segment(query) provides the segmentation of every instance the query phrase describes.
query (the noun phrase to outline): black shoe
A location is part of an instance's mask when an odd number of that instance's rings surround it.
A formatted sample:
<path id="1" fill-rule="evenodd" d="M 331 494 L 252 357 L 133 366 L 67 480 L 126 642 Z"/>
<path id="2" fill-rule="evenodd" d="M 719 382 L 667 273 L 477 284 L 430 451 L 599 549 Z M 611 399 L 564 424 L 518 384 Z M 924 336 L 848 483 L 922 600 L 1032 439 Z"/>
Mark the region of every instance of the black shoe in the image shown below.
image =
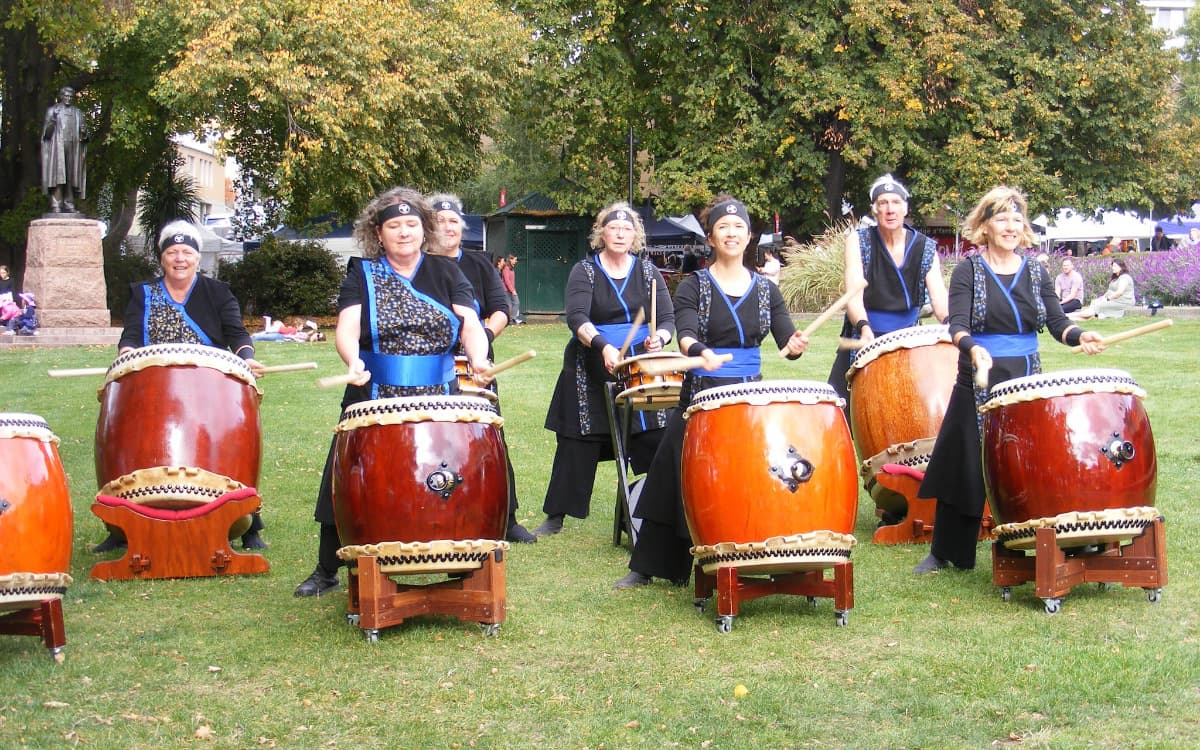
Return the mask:
<path id="1" fill-rule="evenodd" d="M 949 565 L 948 561 L 938 558 L 932 554 L 930 554 L 920 562 L 913 570 L 913 574 L 920 575 L 930 573 L 945 568 Z"/>
<path id="2" fill-rule="evenodd" d="M 318 597 L 328 592 L 336 590 L 339 586 L 339 580 L 337 574 L 327 574 L 319 565 L 310 576 L 295 588 L 294 597 Z"/>
<path id="3" fill-rule="evenodd" d="M 646 576 L 636 571 L 631 570 L 624 577 L 615 582 L 612 586 L 613 589 L 626 589 L 639 587 L 648 585 L 652 580 L 650 576 Z"/>
<path id="4" fill-rule="evenodd" d="M 92 553 L 104 553 L 114 550 L 127 548 L 127 540 L 112 533 L 110 533 L 104 540 L 91 548 Z"/>
<path id="5" fill-rule="evenodd" d="M 268 545 L 261 537 L 257 531 L 249 531 L 241 536 L 242 546 L 244 550 L 256 550 L 267 549 Z"/>
<path id="6" fill-rule="evenodd" d="M 505 537 L 506 541 L 517 543 L 536 543 L 537 537 L 520 524 L 514 521 L 507 529 Z"/>
<path id="7" fill-rule="evenodd" d="M 562 531 L 564 518 L 565 514 L 554 514 L 547 517 L 533 532 L 537 537 L 552 535 L 556 534 Z"/>

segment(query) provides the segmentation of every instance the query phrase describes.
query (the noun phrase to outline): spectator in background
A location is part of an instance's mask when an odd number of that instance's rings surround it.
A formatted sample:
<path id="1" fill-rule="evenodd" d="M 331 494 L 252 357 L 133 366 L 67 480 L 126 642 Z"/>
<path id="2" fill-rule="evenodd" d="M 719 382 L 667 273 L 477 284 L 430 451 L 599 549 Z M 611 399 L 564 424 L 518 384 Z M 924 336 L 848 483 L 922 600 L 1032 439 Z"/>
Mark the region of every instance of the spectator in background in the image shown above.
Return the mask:
<path id="1" fill-rule="evenodd" d="M 1125 312 L 1135 305 L 1135 292 L 1133 280 L 1124 261 L 1115 258 L 1111 263 L 1112 275 L 1105 293 L 1095 298 L 1090 305 L 1068 316 L 1073 320 L 1083 320 L 1095 317 L 1104 318 L 1122 318 Z"/>
<path id="2" fill-rule="evenodd" d="M 778 286 L 780 280 L 781 264 L 780 260 L 773 249 L 764 249 L 764 260 L 762 266 L 757 269 L 759 273 Z"/>
<path id="3" fill-rule="evenodd" d="M 1193 228 L 1188 231 L 1187 246 L 1192 249 L 1200 249 L 1200 229 Z"/>
<path id="4" fill-rule="evenodd" d="M 1063 258 L 1061 272 L 1055 279 L 1055 291 L 1060 301 L 1064 313 L 1071 313 L 1079 311 L 1083 305 L 1084 291 L 1084 284 L 1081 274 L 1076 270 L 1072 258 Z"/>
<path id="5" fill-rule="evenodd" d="M 501 279 L 508 298 L 509 307 L 514 325 L 523 325 L 524 321 L 520 316 L 520 302 L 515 283 L 515 266 L 518 261 L 517 256 L 510 254 L 503 266 L 500 267 L 501 273 Z"/>
<path id="6" fill-rule="evenodd" d="M 1172 241 L 1166 236 L 1162 226 L 1156 226 L 1150 242 L 1150 251 L 1166 251 L 1170 250 L 1172 246 Z"/>

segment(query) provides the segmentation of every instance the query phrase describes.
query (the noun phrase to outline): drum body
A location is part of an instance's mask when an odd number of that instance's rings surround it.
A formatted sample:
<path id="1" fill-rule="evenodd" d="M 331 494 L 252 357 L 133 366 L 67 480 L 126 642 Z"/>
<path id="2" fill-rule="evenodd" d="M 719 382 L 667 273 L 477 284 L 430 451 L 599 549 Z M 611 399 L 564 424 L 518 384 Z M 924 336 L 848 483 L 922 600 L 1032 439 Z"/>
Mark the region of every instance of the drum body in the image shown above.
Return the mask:
<path id="1" fill-rule="evenodd" d="M 686 358 L 680 353 L 654 352 L 621 360 L 613 370 L 618 382 L 618 393 L 614 400 L 620 406 L 629 405 L 636 409 L 665 409 L 677 406 L 683 381 L 683 372 L 670 372 L 659 375 L 651 375 L 643 369 L 645 363 L 653 361 L 657 364 Z"/>
<path id="2" fill-rule="evenodd" d="M 363 545 L 390 542 L 429 542 L 439 540 L 502 539 L 507 518 L 508 486 L 505 449 L 500 430 L 503 424 L 494 405 L 486 399 L 464 396 L 425 396 L 367 401 L 348 406 L 338 427 L 333 462 L 333 498 L 335 519 L 342 545 Z"/>
<path id="3" fill-rule="evenodd" d="M 473 372 L 469 364 L 468 358 L 464 356 L 456 356 L 454 360 L 456 377 L 461 393 L 465 395 L 485 398 L 493 402 L 497 401 L 497 395 L 495 391 L 477 386 L 473 379 Z"/>
<path id="4" fill-rule="evenodd" d="M 247 366 L 235 355 L 213 347 L 170 344 L 140 348 L 119 356 L 110 368 L 100 395 L 100 411 L 95 434 L 95 466 L 98 485 L 102 488 L 121 476 L 156 467 L 191 467 L 228 478 L 249 487 L 257 487 L 261 460 L 261 425 L 259 411 L 261 395 Z M 152 503 L 164 507 L 188 507 L 196 502 L 157 500 Z"/>
<path id="5" fill-rule="evenodd" d="M 994 387 L 983 407 L 983 457 L 985 482 L 991 508 L 1000 524 L 1013 524 L 1071 513 L 1154 506 L 1157 468 L 1154 439 L 1142 401 L 1145 395 L 1129 374 L 1118 370 L 1070 370 L 1009 380 Z"/>
<path id="6" fill-rule="evenodd" d="M 867 460 L 896 445 L 936 437 L 945 414 L 957 374 L 958 350 L 952 343 L 946 325 L 908 327 L 876 338 L 860 351 L 847 375 L 850 388 L 849 411 L 854 440 L 861 459 Z"/>
<path id="7" fill-rule="evenodd" d="M 822 530 L 851 535 L 856 521 L 858 490 L 853 447 L 839 397 L 828 384 L 803 381 L 765 381 L 709 388 L 697 394 L 688 410 L 682 461 L 682 495 L 691 538 L 698 547 L 725 543 L 742 544 Z"/>
<path id="8" fill-rule="evenodd" d="M 40 601 L 49 598 L 60 598 L 68 583 L 72 549 L 73 517 L 67 480 L 57 449 L 58 441 L 42 418 L 31 414 L 0 413 L 0 609 L 6 609 L 15 603 Z"/>

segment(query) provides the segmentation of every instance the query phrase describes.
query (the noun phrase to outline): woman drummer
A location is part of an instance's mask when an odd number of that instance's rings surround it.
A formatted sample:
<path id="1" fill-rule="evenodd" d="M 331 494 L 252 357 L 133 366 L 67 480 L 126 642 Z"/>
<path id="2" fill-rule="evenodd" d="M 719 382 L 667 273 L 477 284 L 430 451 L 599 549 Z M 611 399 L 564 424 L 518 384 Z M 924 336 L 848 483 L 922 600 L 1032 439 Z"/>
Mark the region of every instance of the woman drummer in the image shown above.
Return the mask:
<path id="1" fill-rule="evenodd" d="M 688 581 L 692 567 L 691 541 L 684 514 L 681 491 L 681 466 L 684 431 L 683 413 L 696 392 L 716 386 L 761 380 L 760 344 L 770 335 L 779 349 L 787 352 L 788 359 L 797 359 L 807 348 L 808 338 L 795 329 L 779 289 L 760 274 L 750 272 L 745 264 L 745 254 L 751 238 L 750 221 L 746 207 L 733 197 L 723 194 L 716 196 L 701 213 L 700 219 L 707 232 L 707 241 L 714 251 L 712 264 L 681 281 L 674 299 L 680 348 L 690 356 L 704 357 L 704 375 L 691 370 L 683 380 L 679 408 L 672 414 L 660 446 L 652 462 L 634 515 L 643 520 L 629 564 L 630 572 L 613 586 L 620 589 L 646 585 L 656 576 L 682 586 Z M 725 353 L 734 357 L 727 363 L 719 358 Z"/>
<path id="2" fill-rule="evenodd" d="M 119 355 L 140 347 L 161 344 L 188 344 L 210 346 L 231 351 L 244 360 L 255 376 L 262 377 L 262 365 L 254 358 L 255 350 L 250 336 L 244 327 L 240 307 L 227 284 L 199 274 L 201 235 L 194 225 L 184 220 L 176 220 L 164 226 L 158 238 L 162 275 L 158 279 L 130 284 L 131 294 L 124 315 L 124 327 L 118 343 Z M 253 515 L 250 529 L 241 537 L 244 549 L 262 549 L 267 546 L 258 533 L 265 527 L 257 511 Z M 91 549 L 95 552 L 104 552 L 125 546 L 124 536 L 111 531 L 107 538 Z"/>
<path id="3" fill-rule="evenodd" d="M 910 194 L 905 186 L 888 173 L 873 182 L 870 190 L 871 210 L 876 220 L 875 227 L 860 228 L 846 239 L 844 273 L 846 289 L 858 288 L 865 279 L 868 285 L 866 289 L 852 296 L 847 303 L 842 336 L 858 339 L 865 345 L 877 336 L 915 325 L 924 304 L 928 302 L 936 319 L 943 322 L 947 313 L 947 293 L 934 240 L 905 224 Z M 843 348 L 836 356 L 828 381 L 843 399 L 850 399 L 846 375 L 851 364 L 852 352 Z"/>
<path id="4" fill-rule="evenodd" d="M 617 202 L 602 209 L 595 220 L 590 245 L 598 252 L 575 264 L 569 276 L 565 296 L 566 322 L 572 336 L 565 349 L 562 366 L 544 425 L 556 434 L 557 445 L 543 508 L 548 518 L 533 532 L 539 536 L 560 533 L 565 515 L 586 519 L 590 506 L 590 494 L 599 460 L 614 460 L 609 420 L 605 403 L 605 383 L 614 380 L 613 374 L 623 354 L 620 349 L 628 337 L 630 343 L 629 356 L 662 350 L 674 331 L 674 312 L 664 279 L 651 262 L 637 255 L 645 246 L 645 233 L 641 217 L 625 202 Z M 635 474 L 645 472 L 655 451 L 667 416 L 663 411 L 641 411 L 631 420 L 630 457 Z M 648 316 L 653 293 L 656 305 L 656 331 L 645 325 L 631 328 L 639 310 Z"/>
<path id="5" fill-rule="evenodd" d="M 1072 324 L 1062 311 L 1052 279 L 1044 267 L 1021 250 L 1036 245 L 1026 215 L 1026 199 L 1018 190 L 1002 186 L 991 189 L 967 216 L 962 235 L 981 249 L 955 267 L 950 281 L 948 330 L 960 351 L 958 375 L 918 496 L 937 499 L 931 553 L 914 568 L 914 574 L 930 573 L 951 564 L 963 570 L 975 567 L 977 540 L 985 498 L 977 407 L 986 399 L 988 389 L 1001 381 L 1041 373 L 1037 333 L 1047 327 L 1053 338 L 1069 346 L 1082 344 L 1084 352 L 1095 355 L 1104 349 L 1101 336 Z M 976 387 L 976 372 L 987 372 L 987 388 Z"/>
<path id="6" fill-rule="evenodd" d="M 437 224 L 436 242 L 430 245 L 429 252 L 451 258 L 457 263 L 472 286 L 474 297 L 474 308 L 481 318 L 488 341 L 488 358 L 494 359 L 492 343 L 505 329 L 510 321 L 509 297 L 503 285 L 497 268 L 484 253 L 465 251 L 461 246 L 463 231 L 466 226 L 461 199 L 456 194 L 438 193 L 430 197 Z M 521 543 L 535 543 L 537 538 L 516 520 L 516 511 L 519 506 L 516 494 L 515 474 L 512 467 L 511 454 L 506 451 L 509 486 L 509 513 L 505 536 L 506 541 Z M 493 385 L 493 392 L 499 390 Z"/>
<path id="7" fill-rule="evenodd" d="M 476 313 L 472 286 L 452 259 L 425 253 L 437 230 L 433 210 L 422 194 L 407 187 L 392 188 L 368 203 L 356 221 L 352 234 L 363 252 L 363 258 L 351 258 L 339 295 L 335 343 L 352 379 L 344 393 L 341 407 L 372 399 L 459 392 L 454 367 L 454 352 L 460 338 L 471 366 L 477 374 L 491 367 L 487 356 L 488 340 Z M 332 497 L 332 470 L 333 448 L 331 444 L 320 486 L 314 518 L 321 525 L 317 565 L 312 574 L 295 589 L 295 596 L 318 596 L 338 587 L 337 571 L 341 564 L 336 554 L 341 545 L 334 521 Z M 476 384 L 486 385 L 491 379 L 476 374 Z"/>

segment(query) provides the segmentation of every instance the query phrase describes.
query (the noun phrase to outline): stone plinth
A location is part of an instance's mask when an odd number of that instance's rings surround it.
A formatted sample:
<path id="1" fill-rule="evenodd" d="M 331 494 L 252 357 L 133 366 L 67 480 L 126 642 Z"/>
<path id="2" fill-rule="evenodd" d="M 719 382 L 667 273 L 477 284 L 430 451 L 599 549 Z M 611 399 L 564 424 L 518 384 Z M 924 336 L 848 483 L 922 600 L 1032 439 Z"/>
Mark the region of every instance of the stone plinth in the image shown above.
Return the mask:
<path id="1" fill-rule="evenodd" d="M 109 327 L 110 316 L 107 306 L 100 228 L 99 222 L 81 218 L 46 218 L 32 221 L 28 231 L 27 256 L 23 290 L 35 293 L 40 325 L 44 327 Z"/>

